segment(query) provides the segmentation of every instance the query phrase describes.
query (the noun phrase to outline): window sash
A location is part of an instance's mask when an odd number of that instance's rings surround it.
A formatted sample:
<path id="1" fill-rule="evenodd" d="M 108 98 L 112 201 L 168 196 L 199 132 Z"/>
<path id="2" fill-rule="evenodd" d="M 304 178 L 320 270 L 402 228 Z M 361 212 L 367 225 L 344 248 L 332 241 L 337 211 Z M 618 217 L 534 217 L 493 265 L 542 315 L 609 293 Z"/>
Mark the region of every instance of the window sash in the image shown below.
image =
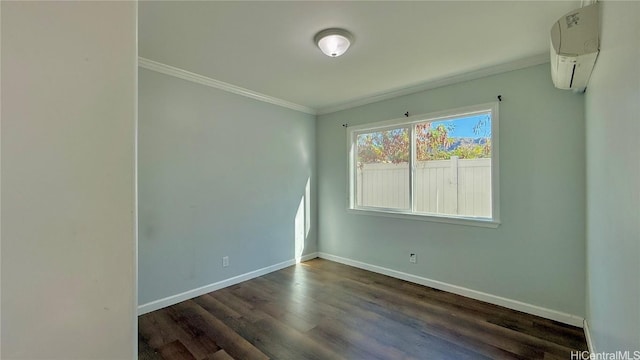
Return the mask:
<path id="1" fill-rule="evenodd" d="M 399 217 L 406 217 L 429 221 L 457 223 L 471 225 L 497 227 L 499 223 L 499 184 L 498 155 L 499 151 L 498 144 L 498 103 L 495 102 L 433 113 L 425 114 L 351 127 L 348 128 L 349 170 L 348 208 L 350 212 L 355 213 Z M 490 201 L 491 213 L 489 217 L 449 214 L 438 212 L 423 212 L 417 210 L 416 191 L 417 143 L 416 136 L 416 125 L 420 123 L 459 119 L 480 114 L 491 114 L 491 164 Z M 358 135 L 400 128 L 408 127 L 410 143 L 409 150 L 408 178 L 409 184 L 409 205 L 406 210 L 402 209 L 374 206 L 365 206 L 357 203 L 358 186 L 356 182 L 357 176 L 358 146 L 357 141 Z"/>

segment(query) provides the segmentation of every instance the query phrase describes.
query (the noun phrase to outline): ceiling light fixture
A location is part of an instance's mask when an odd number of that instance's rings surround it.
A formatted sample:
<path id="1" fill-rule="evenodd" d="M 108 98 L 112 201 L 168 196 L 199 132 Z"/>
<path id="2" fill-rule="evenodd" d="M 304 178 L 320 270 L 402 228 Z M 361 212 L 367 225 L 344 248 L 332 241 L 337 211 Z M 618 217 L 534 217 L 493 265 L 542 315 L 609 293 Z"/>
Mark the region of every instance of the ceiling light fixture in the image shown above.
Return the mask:
<path id="1" fill-rule="evenodd" d="M 329 28 L 331 29 L 326 29 L 319 32 L 315 35 L 314 40 L 317 45 L 324 54 L 331 57 L 337 57 L 345 53 L 353 41 L 353 35 L 346 30 L 337 28 Z"/>

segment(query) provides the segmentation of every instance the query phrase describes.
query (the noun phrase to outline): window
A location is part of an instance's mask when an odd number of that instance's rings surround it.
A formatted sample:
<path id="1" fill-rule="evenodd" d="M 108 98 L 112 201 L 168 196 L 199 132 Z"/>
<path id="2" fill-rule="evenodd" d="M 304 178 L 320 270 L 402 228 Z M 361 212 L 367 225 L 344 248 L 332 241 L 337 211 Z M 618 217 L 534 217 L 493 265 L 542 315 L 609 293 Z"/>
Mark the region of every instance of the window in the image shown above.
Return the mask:
<path id="1" fill-rule="evenodd" d="M 499 223 L 498 210 L 498 109 L 497 102 L 437 113 L 415 116 L 372 124 L 349 127 L 350 187 L 349 208 L 357 212 L 415 218 L 436 221 L 495 227 Z"/>

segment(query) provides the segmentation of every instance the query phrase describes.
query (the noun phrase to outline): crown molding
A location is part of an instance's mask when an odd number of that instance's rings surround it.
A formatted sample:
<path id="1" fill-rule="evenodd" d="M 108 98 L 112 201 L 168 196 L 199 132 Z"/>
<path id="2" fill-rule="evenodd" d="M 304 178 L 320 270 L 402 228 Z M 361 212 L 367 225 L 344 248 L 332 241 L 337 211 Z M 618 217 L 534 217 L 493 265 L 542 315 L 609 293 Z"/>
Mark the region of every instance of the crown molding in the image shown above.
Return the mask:
<path id="1" fill-rule="evenodd" d="M 172 66 L 142 57 L 138 57 L 138 66 L 150 70 L 221 90 L 293 110 L 313 115 L 323 115 L 373 103 L 419 92 L 459 83 L 542 64 L 549 62 L 549 53 L 544 53 L 472 71 L 444 77 L 412 86 L 395 90 L 383 92 L 363 97 L 337 105 L 322 108 L 318 110 L 270 96 L 231 84 L 191 72 Z"/>
<path id="2" fill-rule="evenodd" d="M 308 107 L 283 100 L 224 82 L 191 72 L 172 66 L 142 57 L 138 57 L 138 66 L 146 69 L 203 85 L 264 102 L 290 109 L 313 115 L 317 114 L 316 110 Z"/>
<path id="3" fill-rule="evenodd" d="M 325 107 L 317 110 L 317 115 L 322 115 L 340 111 L 381 101 L 445 86 L 477 79 L 489 76 L 542 64 L 550 62 L 549 53 L 544 53 L 536 55 L 468 72 L 462 73 L 425 82 L 417 85 L 399 89 L 380 93 L 360 98 L 334 106 Z"/>

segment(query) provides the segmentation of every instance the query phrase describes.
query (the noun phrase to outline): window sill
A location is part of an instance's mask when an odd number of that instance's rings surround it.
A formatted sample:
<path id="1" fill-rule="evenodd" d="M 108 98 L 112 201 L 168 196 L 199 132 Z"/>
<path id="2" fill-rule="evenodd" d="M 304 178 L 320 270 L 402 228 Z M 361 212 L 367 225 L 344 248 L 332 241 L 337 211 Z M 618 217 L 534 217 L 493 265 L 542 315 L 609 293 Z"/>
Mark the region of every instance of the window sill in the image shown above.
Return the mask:
<path id="1" fill-rule="evenodd" d="M 411 213 L 397 212 L 383 211 L 367 209 L 360 209 L 348 208 L 346 213 L 361 215 L 379 216 L 403 219 L 424 221 L 460 225 L 481 227 L 488 228 L 497 228 L 501 223 L 497 220 L 463 217 L 448 217 L 442 216 L 424 215 Z"/>

